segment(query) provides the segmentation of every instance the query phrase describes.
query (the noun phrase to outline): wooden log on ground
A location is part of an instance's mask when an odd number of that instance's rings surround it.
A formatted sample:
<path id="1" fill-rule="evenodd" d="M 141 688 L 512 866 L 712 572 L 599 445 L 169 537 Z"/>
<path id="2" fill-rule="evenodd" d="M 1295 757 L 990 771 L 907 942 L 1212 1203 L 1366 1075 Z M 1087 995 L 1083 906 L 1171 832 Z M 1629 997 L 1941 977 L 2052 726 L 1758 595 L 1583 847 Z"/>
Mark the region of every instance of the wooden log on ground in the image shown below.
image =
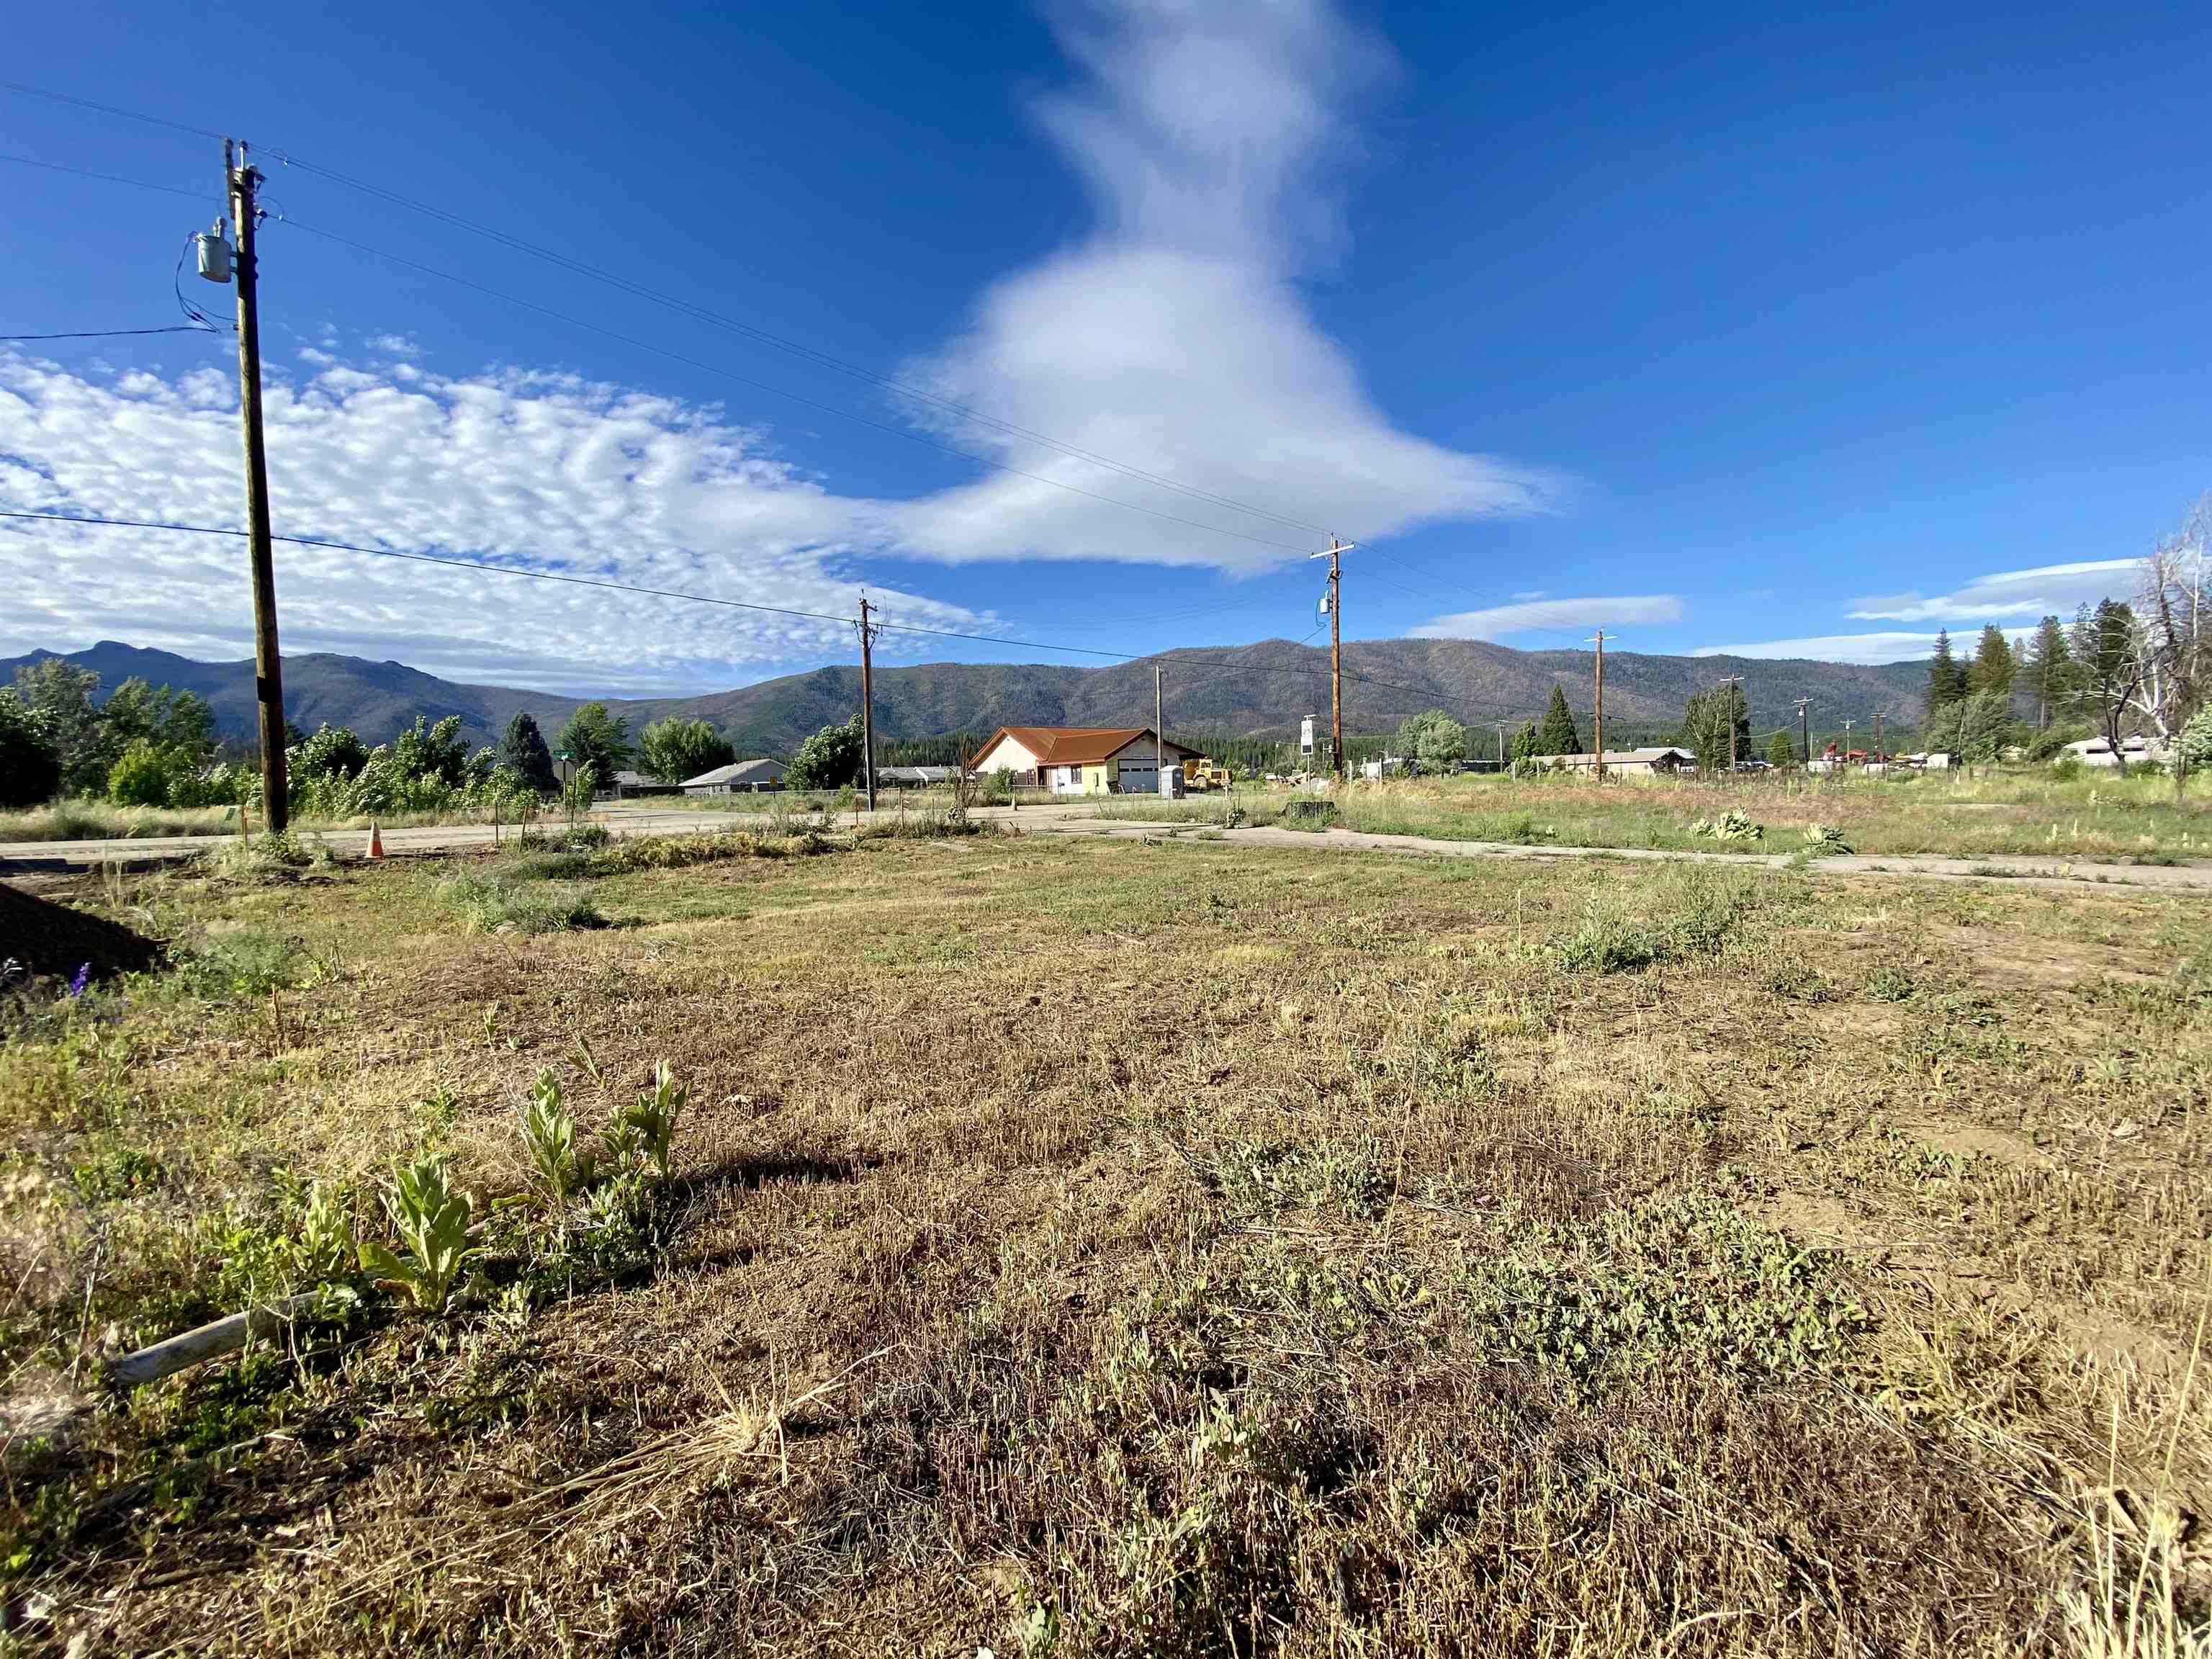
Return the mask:
<path id="1" fill-rule="evenodd" d="M 120 1358 L 108 1367 L 108 1376 L 121 1386 L 134 1386 L 158 1380 L 179 1370 L 244 1347 L 250 1340 L 277 1332 L 290 1320 L 312 1310 L 316 1298 L 313 1291 L 287 1297 L 219 1319 Z"/>

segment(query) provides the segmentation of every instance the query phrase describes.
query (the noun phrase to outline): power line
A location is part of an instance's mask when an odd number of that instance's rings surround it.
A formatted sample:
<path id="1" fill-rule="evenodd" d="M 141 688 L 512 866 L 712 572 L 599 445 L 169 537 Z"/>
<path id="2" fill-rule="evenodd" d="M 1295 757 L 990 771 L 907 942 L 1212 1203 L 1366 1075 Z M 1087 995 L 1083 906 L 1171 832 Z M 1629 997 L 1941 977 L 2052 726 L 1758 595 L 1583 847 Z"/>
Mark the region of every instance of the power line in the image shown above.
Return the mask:
<path id="1" fill-rule="evenodd" d="M 69 105 L 218 141 L 227 135 L 117 106 L 1 79 L 0 88 L 63 104 Z"/>
<path id="2" fill-rule="evenodd" d="M 561 268 L 848 375 L 870 381 L 905 396 L 1154 486 L 1296 529 L 1328 534 L 1323 527 L 1166 477 L 997 417 L 897 379 L 696 304 L 455 213 L 277 149 L 265 151 L 276 161 L 455 227 Z M 227 136 L 153 115 L 9 81 L 0 81 L 3 89 L 218 140 Z M 1040 477 L 970 455 L 967 458 L 1026 477 Z"/>
<path id="3" fill-rule="evenodd" d="M 0 154 L 0 161 L 36 167 L 79 177 L 169 194 L 207 199 L 208 192 L 81 168 L 35 158 L 10 154 Z"/>
<path id="4" fill-rule="evenodd" d="M 295 536 L 276 535 L 270 539 L 295 546 L 411 562 L 829 623 L 842 627 L 852 623 L 849 617 L 618 581 L 431 554 Z M 877 620 L 872 625 L 890 632 L 1045 651 L 1126 663 L 1156 656 L 1182 665 L 1206 667 L 1230 672 L 1308 678 L 1321 671 L 1315 668 L 1230 662 L 1176 652 L 1127 653 Z M 0 509 L 0 519 L 111 528 L 123 528 L 245 538 L 248 532 L 228 527 L 15 509 Z M 1471 699 L 1347 672 L 1343 680 L 1466 708 L 1516 708 L 1518 705 L 1492 700 Z"/>
<path id="5" fill-rule="evenodd" d="M 28 342 L 118 337 L 191 332 L 195 333 L 215 332 L 212 329 L 195 325 L 179 325 L 160 327 L 33 334 L 0 335 L 0 342 Z"/>

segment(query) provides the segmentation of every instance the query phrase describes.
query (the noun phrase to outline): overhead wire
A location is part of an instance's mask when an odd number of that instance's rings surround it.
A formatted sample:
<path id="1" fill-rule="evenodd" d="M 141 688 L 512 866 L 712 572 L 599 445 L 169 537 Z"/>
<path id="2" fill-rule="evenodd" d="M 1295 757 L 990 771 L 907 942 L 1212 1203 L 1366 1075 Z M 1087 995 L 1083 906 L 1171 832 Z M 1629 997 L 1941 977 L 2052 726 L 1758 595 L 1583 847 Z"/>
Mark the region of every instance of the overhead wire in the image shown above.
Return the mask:
<path id="1" fill-rule="evenodd" d="M 277 148 L 264 146 L 262 152 L 281 165 L 307 172 L 426 216 L 706 323 L 1005 433 L 1164 489 L 1293 528 L 1327 535 L 1328 528 L 1181 481 L 1005 420 L 912 384 L 662 291 L 530 240 Z M 224 138 L 227 135 L 117 106 L 2 79 L 0 88 L 206 137 Z"/>
<path id="2" fill-rule="evenodd" d="M 197 325 L 179 325 L 158 327 L 26 334 L 0 334 L 0 342 L 14 343 L 119 337 L 191 332 L 203 333 L 215 331 L 208 327 Z"/>

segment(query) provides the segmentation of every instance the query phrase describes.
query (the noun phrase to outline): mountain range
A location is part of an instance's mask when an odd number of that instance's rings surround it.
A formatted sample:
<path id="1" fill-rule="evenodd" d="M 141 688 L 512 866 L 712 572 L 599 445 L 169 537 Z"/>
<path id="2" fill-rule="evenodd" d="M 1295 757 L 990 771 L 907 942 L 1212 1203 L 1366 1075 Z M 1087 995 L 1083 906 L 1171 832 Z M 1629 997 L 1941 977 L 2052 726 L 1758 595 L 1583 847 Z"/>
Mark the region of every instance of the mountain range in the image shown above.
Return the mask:
<path id="1" fill-rule="evenodd" d="M 1146 725 L 1152 721 L 1154 666 L 1160 667 L 1170 732 L 1287 737 L 1309 714 L 1325 725 L 1330 702 L 1328 650 L 1273 640 L 1237 647 L 1185 648 L 1110 666 L 942 663 L 878 668 L 874 674 L 878 736 L 886 741 L 991 730 L 1001 724 Z M 1522 651 L 1484 641 L 1397 639 L 1346 642 L 1343 647 L 1346 730 L 1379 732 L 1425 708 L 1441 708 L 1477 731 L 1540 717 L 1556 682 L 1586 727 L 1592 692 L 1592 655 L 1574 651 Z M 1812 661 L 1614 653 L 1606 659 L 1607 714 L 1624 731 L 1672 727 L 1692 693 L 1741 674 L 1754 732 L 1796 723 L 1796 699 L 1811 698 L 1816 729 L 1883 712 L 1895 724 L 1917 723 L 1923 707 L 1926 665 L 1917 661 L 1869 666 Z M 395 662 L 318 653 L 284 659 L 287 716 L 302 732 L 328 721 L 381 742 L 420 717 L 458 715 L 471 742 L 493 742 L 514 712 L 530 710 L 550 738 L 586 696 L 447 681 Z M 858 666 L 834 665 L 710 694 L 668 698 L 603 700 L 632 730 L 672 714 L 710 720 L 744 754 L 786 755 L 809 732 L 850 716 L 860 702 Z M 132 677 L 191 691 L 209 702 L 224 736 L 248 738 L 255 725 L 252 662 L 203 662 L 161 651 L 103 641 L 85 650 L 0 659 L 0 681 L 19 666 L 53 654 L 100 674 L 103 690 Z"/>

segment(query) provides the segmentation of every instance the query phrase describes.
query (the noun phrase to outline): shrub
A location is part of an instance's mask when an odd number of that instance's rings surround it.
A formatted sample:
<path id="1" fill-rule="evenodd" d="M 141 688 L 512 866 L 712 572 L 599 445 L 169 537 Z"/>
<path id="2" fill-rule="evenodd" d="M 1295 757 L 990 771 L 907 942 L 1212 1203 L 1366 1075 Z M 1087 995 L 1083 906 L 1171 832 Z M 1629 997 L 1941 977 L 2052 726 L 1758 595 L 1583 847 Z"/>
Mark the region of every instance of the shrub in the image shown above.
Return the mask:
<path id="1" fill-rule="evenodd" d="M 183 749 L 142 738 L 132 742 L 109 771 L 106 784 L 107 795 L 118 805 L 160 807 L 185 804 L 176 799 L 182 786 L 199 771 L 193 757 Z"/>
<path id="2" fill-rule="evenodd" d="M 1814 854 L 1847 854 L 1850 850 L 1840 827 L 1814 821 L 1804 830 L 1804 839 L 1808 850 Z"/>
<path id="3" fill-rule="evenodd" d="M 598 927 L 605 924 L 585 888 L 550 883 L 519 888 L 513 878 L 465 872 L 447 878 L 437 885 L 440 896 L 462 911 L 466 930 L 472 933 L 511 933 L 526 935 Z"/>
<path id="4" fill-rule="evenodd" d="M 60 746 L 45 714 L 25 705 L 12 690 L 0 689 L 0 807 L 13 808 L 38 805 L 52 796 L 59 787 L 61 776 Z"/>

